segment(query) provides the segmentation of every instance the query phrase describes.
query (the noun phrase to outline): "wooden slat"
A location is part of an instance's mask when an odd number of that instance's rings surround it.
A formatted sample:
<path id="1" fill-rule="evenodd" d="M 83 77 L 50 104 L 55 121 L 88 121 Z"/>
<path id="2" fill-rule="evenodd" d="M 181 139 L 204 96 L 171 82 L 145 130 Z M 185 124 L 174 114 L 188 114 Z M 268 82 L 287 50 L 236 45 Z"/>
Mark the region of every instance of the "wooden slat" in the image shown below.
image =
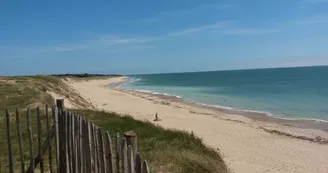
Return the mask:
<path id="1" fill-rule="evenodd" d="M 91 165 L 92 173 L 95 173 L 95 164 L 94 166 L 95 161 L 94 146 L 94 129 L 93 131 L 94 124 L 92 123 L 90 123 L 90 133 L 91 137 L 90 135 L 91 139 L 90 137 L 91 147 L 91 154 L 90 152 L 91 156 Z"/>
<path id="2" fill-rule="evenodd" d="M 93 140 L 93 157 L 94 163 L 93 161 L 94 172 L 97 173 L 98 173 L 98 170 L 97 159 L 98 161 L 97 156 L 97 150 L 96 146 L 97 148 L 96 143 L 97 137 L 96 132 L 96 128 L 94 124 L 92 124 L 92 128 Z"/>
<path id="3" fill-rule="evenodd" d="M 52 115 L 54 124 L 55 132 L 55 147 L 56 153 L 55 151 L 56 157 L 56 172 L 60 171 L 59 170 L 59 137 L 58 122 L 58 112 L 54 104 L 52 107 Z"/>
<path id="4" fill-rule="evenodd" d="M 8 148 L 8 152 L 9 168 L 9 172 L 12 173 L 13 173 L 13 161 L 12 148 L 11 135 L 11 131 L 10 116 L 8 109 L 6 109 L 6 115 L 7 131 L 7 136 Z"/>
<path id="5" fill-rule="evenodd" d="M 79 148 L 80 150 L 78 151 L 80 154 L 79 168 L 81 173 L 85 173 L 84 172 L 83 166 L 84 168 L 83 162 L 84 164 L 83 159 L 84 159 L 83 156 L 84 158 L 83 153 L 83 140 L 82 136 L 83 138 L 82 133 L 82 117 L 79 117 L 79 123 L 78 121 L 79 125 Z"/>
<path id="6" fill-rule="evenodd" d="M 96 142 L 95 145 L 96 143 L 95 148 L 96 152 L 96 156 L 97 160 L 96 158 L 97 163 L 95 164 L 97 164 L 98 172 L 101 173 L 101 167 L 100 163 L 101 164 L 100 160 L 99 145 L 99 139 L 98 139 L 99 137 L 98 132 L 99 134 L 98 128 L 96 125 L 94 130 L 95 130 L 96 141 L 94 142 Z"/>
<path id="7" fill-rule="evenodd" d="M 100 167 L 101 173 L 104 173 L 106 168 L 105 163 L 105 156 L 104 151 L 103 136 L 101 130 L 102 129 L 98 129 L 98 136 L 99 144 L 98 142 L 99 146 L 99 150 L 100 160 L 100 164 L 101 166 Z"/>
<path id="8" fill-rule="evenodd" d="M 110 135 L 108 131 L 106 131 L 105 138 L 105 144 L 106 152 L 105 150 L 106 158 L 106 173 L 114 173 L 113 167 L 112 150 L 112 143 Z"/>
<path id="9" fill-rule="evenodd" d="M 142 169 L 142 173 L 150 173 L 150 172 L 147 161 L 145 160 L 144 159 Z"/>
<path id="10" fill-rule="evenodd" d="M 76 135 L 76 140 L 75 138 L 76 144 L 76 154 L 77 152 L 76 157 L 77 155 L 76 160 L 77 158 L 76 163 L 77 165 L 76 166 L 77 172 L 81 172 L 81 161 L 80 156 L 81 158 L 80 147 L 80 131 L 79 127 L 80 125 L 79 120 L 80 122 L 80 116 L 77 115 L 76 120 L 76 130 L 75 128 L 76 132 L 75 131 Z"/>
<path id="11" fill-rule="evenodd" d="M 71 123 L 71 114 L 68 110 L 67 115 L 67 148 L 68 162 L 68 166 L 69 172 L 72 172 L 72 152 L 71 147 L 72 149 L 71 142 L 71 130 L 72 132 L 71 126 L 72 128 Z"/>
<path id="12" fill-rule="evenodd" d="M 22 137 L 21 123 L 19 110 L 17 108 L 16 111 L 16 116 L 17 132 L 19 144 L 20 157 L 21 165 L 21 172 L 25 172 L 24 156 L 23 150 Z"/>
<path id="13" fill-rule="evenodd" d="M 134 160 L 134 156 L 133 152 L 134 153 L 133 149 L 131 145 L 129 145 L 128 148 L 127 152 L 128 170 L 129 173 L 135 173 Z"/>
<path id="14" fill-rule="evenodd" d="M 43 156 L 47 151 L 49 146 L 49 140 L 51 140 L 51 139 L 55 134 L 55 127 L 53 126 L 50 131 L 50 136 L 47 136 L 47 137 L 45 141 L 42 146 L 42 152 Z M 40 158 L 39 157 L 35 157 L 34 160 L 34 165 L 33 169 L 34 167 L 35 169 L 40 162 Z M 27 170 L 26 172 L 29 173 L 33 170 L 32 169 L 31 165 Z M 36 155 L 38 156 L 41 154 L 39 153 Z"/>
<path id="15" fill-rule="evenodd" d="M 82 122 L 81 123 L 81 130 L 80 128 L 81 132 L 81 144 L 82 150 L 81 149 L 82 158 L 82 166 L 81 164 L 83 172 L 84 173 L 85 171 L 85 152 L 84 137 L 85 137 L 84 134 L 84 119 L 85 118 L 81 117 Z"/>
<path id="16" fill-rule="evenodd" d="M 84 143 L 85 149 L 85 172 L 91 172 L 89 171 L 88 171 L 90 166 L 89 165 L 89 164 L 91 161 L 90 155 L 88 149 L 89 144 L 88 139 L 88 122 L 85 118 L 84 121 L 85 121 L 84 124 L 84 139 L 85 145 Z"/>
<path id="17" fill-rule="evenodd" d="M 71 168 L 74 173 L 75 171 L 75 150 L 76 146 L 75 139 L 75 126 L 76 122 L 75 121 L 75 117 L 74 113 L 71 113 L 71 134 L 70 132 L 71 140 L 71 155 L 72 153 L 71 158 L 72 156 L 71 163 L 72 167 Z"/>
<path id="18" fill-rule="evenodd" d="M 41 108 L 37 107 L 37 116 L 38 132 L 38 146 L 39 154 L 38 156 L 40 160 L 40 169 L 41 173 L 44 173 L 43 157 L 42 148 L 42 133 L 41 120 L 40 109 Z"/>
<path id="19" fill-rule="evenodd" d="M 58 172 L 62 173 L 66 173 L 67 171 L 67 158 L 66 154 L 67 154 L 66 142 L 67 138 L 66 139 L 67 129 L 67 117 L 64 111 L 63 113 L 59 115 L 58 120 L 59 132 L 59 146 L 60 144 L 59 151 L 59 160 L 60 164 L 59 166 L 59 170 Z"/>
<path id="20" fill-rule="evenodd" d="M 120 147 L 121 143 L 120 139 L 120 135 L 117 131 L 116 136 L 116 173 L 120 173 L 120 155 L 121 151 Z"/>
<path id="21" fill-rule="evenodd" d="M 77 147 L 77 168 L 78 172 L 81 172 L 82 173 L 81 166 L 82 165 L 81 160 L 82 155 L 80 151 L 81 151 L 80 146 L 81 148 L 81 144 L 80 142 L 81 138 L 80 129 L 80 118 L 82 117 L 78 116 L 77 117 L 77 124 L 76 129 L 77 127 L 76 131 L 77 135 L 77 141 L 76 139 L 77 143 L 76 145 Z"/>
<path id="22" fill-rule="evenodd" d="M 71 145 L 72 149 L 71 147 L 72 157 L 71 155 L 72 159 L 71 162 L 72 166 L 72 170 L 73 172 L 77 172 L 75 163 L 77 162 L 75 162 L 76 158 L 76 154 L 75 147 L 76 149 L 75 136 L 75 116 L 72 112 L 71 117 L 71 134 L 70 132 L 71 138 Z"/>
<path id="23" fill-rule="evenodd" d="M 34 157 L 33 153 L 34 151 L 33 142 L 32 131 L 30 119 L 30 110 L 29 108 L 27 109 L 26 120 L 28 133 L 29 143 L 29 149 L 30 165 L 30 169 L 29 173 L 34 173 L 35 168 L 34 165 Z"/>
<path id="24" fill-rule="evenodd" d="M 90 124 L 87 120 L 86 125 L 86 131 L 87 135 L 86 133 L 87 137 L 86 135 L 87 141 L 86 139 L 87 143 L 87 163 L 86 172 L 91 173 L 92 171 L 92 163 L 91 159 L 92 161 L 91 156 L 92 158 L 91 153 L 91 135 Z"/>
<path id="25" fill-rule="evenodd" d="M 87 151 L 87 144 L 86 139 L 87 141 L 86 136 L 87 136 L 86 133 L 86 121 L 84 117 L 83 119 L 82 124 L 82 128 L 83 144 L 83 165 L 84 169 L 83 167 L 84 172 L 88 172 L 86 171 L 87 167 L 87 158 L 88 160 Z"/>
<path id="26" fill-rule="evenodd" d="M 135 157 L 137 158 L 135 160 L 137 161 L 135 163 L 136 173 L 141 173 L 142 169 L 141 162 L 141 157 L 139 153 L 137 153 Z"/>
<path id="27" fill-rule="evenodd" d="M 37 107 L 37 119 L 38 141 L 38 148 L 39 152 L 36 158 L 33 153 L 33 137 L 30 118 L 30 111 L 28 107 L 26 117 L 26 123 L 28 131 L 29 143 L 30 166 L 27 170 L 28 173 L 34 173 L 35 167 L 40 163 L 40 172 L 44 173 L 43 160 L 43 156 L 47 151 L 49 155 L 49 168 L 50 173 L 57 172 L 78 172 L 85 173 L 89 172 L 100 173 L 114 173 L 114 167 L 116 167 L 115 173 L 150 173 L 147 161 L 144 160 L 141 166 L 141 158 L 139 153 L 134 154 L 134 148 L 130 145 L 128 145 L 127 139 L 124 137 L 121 141 L 119 133 L 116 134 L 116 165 L 114 165 L 113 160 L 112 143 L 110 135 L 107 130 L 105 136 L 102 135 L 102 130 L 93 124 L 92 125 L 85 119 L 66 112 L 58 117 L 55 107 L 52 108 L 52 113 L 54 121 L 54 126 L 50 128 L 48 105 L 46 105 L 46 125 L 47 137 L 42 146 L 42 128 L 40 107 Z M 25 167 L 23 153 L 21 123 L 18 109 L 16 109 L 16 115 L 17 133 L 19 142 L 21 170 L 23 172 L 25 171 Z M 9 171 L 13 173 L 13 165 L 11 137 L 10 114 L 6 109 L 7 130 L 9 161 Z M 52 157 L 51 140 L 52 136 L 56 136 L 56 157 L 57 169 L 55 171 L 52 165 Z"/>
<path id="28" fill-rule="evenodd" d="M 69 152 L 69 130 L 68 132 L 69 128 L 69 112 L 65 112 L 65 136 L 66 140 L 65 145 L 66 149 L 65 147 L 66 157 L 66 164 L 67 172 L 70 172 L 70 165 L 69 161 L 70 163 L 68 152 L 69 154 L 68 150 Z"/>
<path id="29" fill-rule="evenodd" d="M 52 158 L 52 153 L 51 140 L 48 140 L 48 148 L 49 164 L 49 169 L 50 173 L 51 173 L 55 172 L 53 171 Z M 47 136 L 51 136 L 50 131 L 49 117 L 48 106 L 47 104 L 46 107 L 46 122 L 47 132 Z"/>
<path id="30" fill-rule="evenodd" d="M 123 136 L 122 143 L 121 152 L 122 166 L 121 164 L 122 168 L 122 173 L 128 173 L 128 165 L 127 161 L 128 163 L 127 154 L 127 145 L 126 140 Z"/>
<path id="31" fill-rule="evenodd" d="M 79 166 L 78 168 L 79 164 L 78 166 L 79 161 L 78 157 L 79 153 L 78 155 L 79 148 L 78 147 L 79 144 L 78 139 L 79 139 L 78 134 L 78 124 L 79 126 L 78 120 L 78 116 L 76 115 L 74 115 L 74 144 L 75 142 L 74 147 L 74 161 L 75 169 L 74 169 L 75 171 L 73 172 L 79 172 Z"/>

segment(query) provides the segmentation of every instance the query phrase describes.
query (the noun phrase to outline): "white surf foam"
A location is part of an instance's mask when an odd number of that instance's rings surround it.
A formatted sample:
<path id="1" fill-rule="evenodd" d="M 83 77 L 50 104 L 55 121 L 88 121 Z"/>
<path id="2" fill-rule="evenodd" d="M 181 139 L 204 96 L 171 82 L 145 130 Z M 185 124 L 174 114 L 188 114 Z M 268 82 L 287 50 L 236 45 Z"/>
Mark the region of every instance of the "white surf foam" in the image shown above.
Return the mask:
<path id="1" fill-rule="evenodd" d="M 310 121 L 314 121 L 319 122 L 328 123 L 328 120 L 318 119 L 312 118 L 290 117 L 286 117 L 285 115 L 277 114 L 273 114 L 269 112 L 263 111 L 254 110 L 242 109 L 238 109 L 231 107 L 214 104 L 207 104 L 192 100 L 189 100 L 180 96 L 166 93 L 162 93 L 148 90 L 140 89 L 126 89 L 144 93 L 156 95 L 161 95 L 173 97 L 180 99 L 182 99 L 191 103 L 197 104 L 202 106 L 209 107 L 217 108 L 236 112 L 236 114 L 243 113 L 253 113 L 260 114 L 264 115 L 269 116 L 280 119 L 296 121 L 299 120 Z M 141 78 L 131 78 L 131 80 L 127 80 L 127 83 L 131 84 L 132 83 L 142 80 Z M 124 86 L 124 84 L 121 85 Z"/>

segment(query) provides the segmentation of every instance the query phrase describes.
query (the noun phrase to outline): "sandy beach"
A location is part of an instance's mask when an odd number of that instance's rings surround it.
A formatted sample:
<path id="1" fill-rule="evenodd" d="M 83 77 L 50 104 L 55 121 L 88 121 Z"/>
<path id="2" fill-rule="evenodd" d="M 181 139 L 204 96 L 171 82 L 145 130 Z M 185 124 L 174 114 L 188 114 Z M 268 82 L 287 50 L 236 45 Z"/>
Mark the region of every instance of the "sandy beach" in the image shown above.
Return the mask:
<path id="1" fill-rule="evenodd" d="M 301 128 L 251 119 L 244 116 L 231 114 L 224 112 L 177 101 L 173 99 L 163 98 L 149 94 L 132 91 L 125 91 L 118 89 L 109 88 L 108 85 L 124 81 L 127 78 L 117 78 L 83 81 L 74 81 L 70 80 L 69 84 L 83 97 L 91 102 L 93 106 L 100 110 L 111 111 L 123 114 L 128 114 L 139 120 L 148 121 L 155 123 L 166 128 L 171 128 L 193 132 L 204 140 L 204 143 L 217 150 L 221 153 L 231 172 L 242 173 L 246 172 L 255 173 L 328 173 L 328 146 L 325 142 L 328 137 L 327 132 L 320 130 Z M 153 121 L 155 116 L 156 112 L 162 121 Z"/>

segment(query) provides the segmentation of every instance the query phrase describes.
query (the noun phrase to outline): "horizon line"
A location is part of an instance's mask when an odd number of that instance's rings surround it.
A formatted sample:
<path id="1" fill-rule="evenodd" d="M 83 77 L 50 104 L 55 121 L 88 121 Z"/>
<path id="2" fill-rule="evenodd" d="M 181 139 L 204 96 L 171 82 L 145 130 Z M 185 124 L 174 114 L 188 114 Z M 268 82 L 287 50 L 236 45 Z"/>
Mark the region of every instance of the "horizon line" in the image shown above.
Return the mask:
<path id="1" fill-rule="evenodd" d="M 147 73 L 133 74 L 121 75 L 123 76 L 127 76 L 144 75 L 159 75 L 172 74 L 189 73 L 198 73 L 215 72 L 233 71 L 256 70 L 271 69 L 279 69 L 294 68 L 298 68 L 315 67 L 328 67 L 328 64 L 324 64 L 326 65 L 315 65 L 297 66 L 290 66 L 272 67 L 268 67 L 250 68 L 245 68 L 233 69 L 215 70 L 207 70 L 193 71 L 177 72 L 173 72 L 155 73 Z"/>

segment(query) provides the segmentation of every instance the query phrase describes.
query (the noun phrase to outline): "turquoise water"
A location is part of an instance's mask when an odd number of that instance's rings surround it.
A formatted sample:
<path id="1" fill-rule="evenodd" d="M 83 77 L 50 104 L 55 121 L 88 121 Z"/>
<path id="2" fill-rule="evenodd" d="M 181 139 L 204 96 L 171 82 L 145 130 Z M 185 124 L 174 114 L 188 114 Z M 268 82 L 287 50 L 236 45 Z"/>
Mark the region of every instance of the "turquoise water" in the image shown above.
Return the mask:
<path id="1" fill-rule="evenodd" d="M 263 69 L 226 71 L 202 72 L 166 74 L 142 75 L 130 76 L 130 80 L 124 86 L 126 89 L 137 90 L 144 92 L 152 92 L 156 94 L 162 94 L 178 96 L 185 100 L 217 107 L 247 111 L 263 112 L 273 116 L 292 118 L 299 118 L 328 120 L 328 66 L 322 67 L 309 67 L 287 68 Z"/>

